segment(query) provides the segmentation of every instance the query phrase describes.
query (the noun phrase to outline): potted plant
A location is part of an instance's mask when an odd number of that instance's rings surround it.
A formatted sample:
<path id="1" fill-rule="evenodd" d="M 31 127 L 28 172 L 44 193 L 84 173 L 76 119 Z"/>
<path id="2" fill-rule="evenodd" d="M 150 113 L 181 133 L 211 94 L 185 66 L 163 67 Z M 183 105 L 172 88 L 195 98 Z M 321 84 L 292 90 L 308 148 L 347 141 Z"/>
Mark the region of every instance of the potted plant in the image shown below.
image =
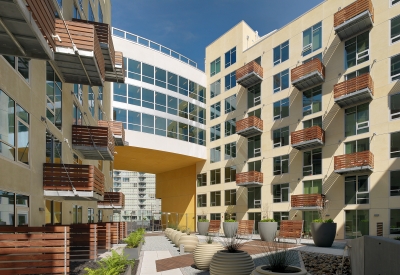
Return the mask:
<path id="1" fill-rule="evenodd" d="M 144 239 L 145 229 L 141 228 L 140 228 L 134 232 L 130 233 L 126 239 L 123 241 L 127 244 L 124 250 L 124 254 L 125 254 L 128 260 L 137 259 L 139 258 L 140 253 L 142 244 L 144 243 Z"/>
<path id="2" fill-rule="evenodd" d="M 273 219 L 269 217 L 269 204 L 267 203 L 263 205 L 262 213 L 263 211 L 263 218 L 258 224 L 258 231 L 260 235 L 261 240 L 264 241 L 270 242 L 274 241 L 274 239 L 276 235 L 278 223 Z"/>
<path id="3" fill-rule="evenodd" d="M 203 235 L 206 236 L 208 232 L 209 224 L 209 220 L 204 218 L 200 218 L 197 223 L 197 230 L 199 234 L 199 235 Z"/>
<path id="4" fill-rule="evenodd" d="M 217 251 L 222 250 L 224 249 L 222 245 L 221 244 L 217 242 L 213 242 L 213 237 L 208 235 L 207 235 L 205 243 L 198 243 L 193 252 L 193 256 L 194 262 L 197 268 L 201 270 L 209 270 L 209 268 L 211 261 L 213 257 L 217 252 Z"/>
<path id="5" fill-rule="evenodd" d="M 6 222 L 1 220 L 1 217 L 0 219 L 0 225 L 6 225 Z"/>
<path id="6" fill-rule="evenodd" d="M 237 220 L 232 219 L 232 216 L 234 212 L 234 207 L 233 205 L 229 205 L 227 208 L 225 215 L 227 218 L 223 223 L 223 229 L 225 237 L 230 238 L 234 237 L 236 235 L 238 227 L 238 222 L 235 221 Z"/>
<path id="7" fill-rule="evenodd" d="M 187 252 L 193 252 L 199 242 L 197 236 L 193 235 L 190 234 L 190 228 L 187 228 L 186 233 L 187 234 L 183 235 L 180 237 L 178 246 L 184 245 L 184 251 Z"/>
<path id="8" fill-rule="evenodd" d="M 311 232 L 313 240 L 315 245 L 319 247 L 331 247 L 335 238 L 336 234 L 337 224 L 331 219 L 325 219 L 328 209 L 328 205 L 329 201 L 322 198 L 317 200 L 317 205 L 318 209 L 319 219 L 314 220 L 311 224 Z"/>

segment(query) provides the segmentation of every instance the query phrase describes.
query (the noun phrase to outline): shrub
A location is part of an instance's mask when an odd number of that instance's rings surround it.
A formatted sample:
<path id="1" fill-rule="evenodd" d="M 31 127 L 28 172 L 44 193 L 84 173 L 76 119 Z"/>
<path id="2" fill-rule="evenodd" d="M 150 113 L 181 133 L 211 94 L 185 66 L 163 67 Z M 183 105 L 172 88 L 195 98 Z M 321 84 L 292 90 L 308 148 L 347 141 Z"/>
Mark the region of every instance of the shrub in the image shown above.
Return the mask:
<path id="1" fill-rule="evenodd" d="M 207 219 L 199 219 L 198 222 L 209 222 L 209 220 Z"/>
<path id="2" fill-rule="evenodd" d="M 312 221 L 315 223 L 332 223 L 335 222 L 331 219 L 324 219 L 326 220 L 320 219 L 316 219 Z"/>
<path id="3" fill-rule="evenodd" d="M 262 270 L 269 270 L 273 272 L 282 273 L 286 273 L 285 271 L 287 267 L 292 265 L 296 265 L 298 260 L 297 251 L 293 250 L 289 250 L 289 243 L 284 243 L 272 242 L 270 243 L 260 242 L 261 246 L 261 251 L 264 255 L 259 258 L 266 265 Z"/>
<path id="4" fill-rule="evenodd" d="M 270 218 L 268 219 L 263 219 L 259 221 L 261 222 L 276 222 L 274 219 Z"/>
<path id="5" fill-rule="evenodd" d="M 236 220 L 230 219 L 226 220 L 223 222 L 236 222 Z"/>
<path id="6" fill-rule="evenodd" d="M 127 243 L 127 248 L 135 248 L 139 246 L 141 244 L 139 243 L 144 243 L 144 235 L 145 231 L 142 227 L 134 232 L 130 233 L 126 239 L 124 239 L 124 242 Z"/>
<path id="7" fill-rule="evenodd" d="M 400 241 L 400 236 L 398 236 L 393 239 L 396 240 Z"/>
<path id="8" fill-rule="evenodd" d="M 127 258 L 122 254 L 118 254 L 116 251 L 112 250 L 112 255 L 104 258 L 102 260 L 98 261 L 98 263 L 100 267 L 96 269 L 86 268 L 84 269 L 86 270 L 88 275 L 118 275 L 124 271 L 127 265 L 132 265 L 134 264 L 134 260 L 127 260 Z"/>

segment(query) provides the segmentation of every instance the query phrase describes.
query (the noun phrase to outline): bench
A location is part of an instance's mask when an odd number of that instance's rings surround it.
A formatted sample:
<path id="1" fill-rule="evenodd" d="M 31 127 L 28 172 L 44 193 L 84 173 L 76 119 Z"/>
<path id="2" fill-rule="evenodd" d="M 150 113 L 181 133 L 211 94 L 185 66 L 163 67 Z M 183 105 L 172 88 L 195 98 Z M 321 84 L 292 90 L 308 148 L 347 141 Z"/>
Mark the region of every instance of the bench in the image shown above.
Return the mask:
<path id="1" fill-rule="evenodd" d="M 219 236 L 221 221 L 219 220 L 210 220 L 208 231 L 208 234 L 213 233 L 218 235 Z"/>
<path id="2" fill-rule="evenodd" d="M 254 230 L 254 220 L 241 220 L 240 222 L 239 220 L 237 234 L 239 236 L 246 235 L 250 235 L 250 239 L 252 239 Z"/>
<path id="3" fill-rule="evenodd" d="M 297 240 L 298 238 L 301 243 L 301 239 L 303 230 L 303 220 L 284 220 L 280 221 L 280 229 L 278 234 L 275 238 L 279 241 L 281 239 L 289 238 L 290 239 L 295 239 L 297 245 Z"/>

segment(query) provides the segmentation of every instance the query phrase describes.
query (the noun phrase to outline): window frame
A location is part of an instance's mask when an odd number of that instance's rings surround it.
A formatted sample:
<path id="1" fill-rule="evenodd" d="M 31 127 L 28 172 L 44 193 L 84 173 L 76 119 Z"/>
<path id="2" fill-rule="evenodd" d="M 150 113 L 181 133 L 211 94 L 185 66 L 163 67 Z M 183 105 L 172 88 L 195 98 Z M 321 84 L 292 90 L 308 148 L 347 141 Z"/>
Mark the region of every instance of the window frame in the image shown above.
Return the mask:
<path id="1" fill-rule="evenodd" d="M 210 194 L 210 207 L 214 207 L 221 206 L 221 191 L 219 190 L 217 191 L 211 191 Z M 219 199 L 219 203 L 218 201 Z"/>
<path id="2" fill-rule="evenodd" d="M 236 166 L 229 166 L 224 168 L 224 181 L 225 183 L 234 182 L 236 181 Z M 234 172 L 234 177 L 233 174 L 233 170 Z M 226 176 L 229 174 L 229 177 Z M 228 170 L 229 168 L 229 172 Z"/>
<path id="3" fill-rule="evenodd" d="M 247 139 L 248 143 L 248 159 L 252 158 L 259 157 L 262 155 L 262 142 L 261 135 L 258 135 L 250 137 Z M 251 155 L 250 148 L 250 143 L 253 143 L 254 150 L 253 151 Z M 256 143 L 258 143 L 259 141 L 259 147 L 256 147 Z"/>
<path id="4" fill-rule="evenodd" d="M 289 40 L 288 40 L 273 48 L 272 55 L 273 53 L 273 66 L 279 65 L 280 64 L 284 62 L 289 59 L 290 59 L 290 44 Z M 288 47 L 288 58 L 282 61 L 282 52 L 284 48 Z M 280 55 L 279 59 L 275 60 L 275 58 L 274 53 L 276 48 L 279 48 Z M 287 43 L 287 45 L 283 45 L 286 43 Z M 280 62 L 277 62 L 278 61 Z"/>
<path id="5" fill-rule="evenodd" d="M 237 194 L 236 189 L 227 189 L 229 190 L 224 190 L 224 204 L 225 206 L 236 205 L 237 199 L 236 194 L 236 192 Z M 233 195 L 234 197 L 234 203 L 232 203 Z M 229 196 L 229 200 L 227 200 L 227 195 Z"/>
<path id="6" fill-rule="evenodd" d="M 217 118 L 221 116 L 221 101 L 215 103 L 210 106 L 210 120 L 212 120 Z M 219 111 L 219 112 L 218 114 L 217 111 Z M 212 111 L 215 110 L 214 112 Z M 218 109 L 219 107 L 219 110 Z"/>
<path id="7" fill-rule="evenodd" d="M 236 63 L 236 46 L 234 47 L 225 53 L 224 58 L 225 56 L 225 68 L 227 68 L 232 65 Z M 227 56 L 229 56 L 229 62 L 227 62 Z"/>
<path id="8" fill-rule="evenodd" d="M 220 168 L 216 169 L 210 170 L 210 185 L 214 185 L 221 184 L 221 169 Z M 213 179 L 214 177 L 214 181 Z"/>
<path id="9" fill-rule="evenodd" d="M 282 99 L 273 103 L 273 121 L 285 118 L 290 116 L 290 101 L 289 97 Z M 283 108 L 282 102 L 286 101 L 287 100 L 288 107 L 288 112 L 287 116 L 282 117 L 282 106 Z M 279 115 L 274 115 L 275 111 L 275 103 L 278 103 L 279 101 L 280 112 L 279 110 Z"/>
<path id="10" fill-rule="evenodd" d="M 397 55 L 394 55 L 390 57 L 389 68 L 389 83 L 400 80 L 400 72 L 392 77 L 392 59 L 396 57 L 399 58 L 400 58 L 400 56 L 400 54 L 395 54 Z M 400 63 L 400 59 L 399 60 L 398 63 Z M 395 78 L 397 79 L 392 79 Z M 400 68 L 399 70 L 400 71 Z"/>
<path id="11" fill-rule="evenodd" d="M 303 117 L 317 113 L 322 111 L 322 85 L 320 85 L 307 90 L 302 92 L 302 111 Z M 319 110 L 314 111 L 313 108 L 315 103 L 319 103 Z M 306 93 L 311 93 L 311 97 L 306 99 L 305 94 Z M 318 97 L 319 94 L 320 100 L 321 101 L 319 101 L 315 99 L 314 101 L 314 97 Z M 309 102 L 306 101 L 308 101 L 311 103 L 308 105 L 304 105 Z"/>
<path id="12" fill-rule="evenodd" d="M 227 91 L 235 87 L 236 87 L 236 71 L 234 71 L 230 73 L 226 75 L 225 74 L 224 81 L 224 91 Z M 229 80 L 229 86 L 228 83 L 227 83 L 228 81 L 226 80 Z"/>
<path id="13" fill-rule="evenodd" d="M 217 147 L 210 148 L 210 163 L 216 163 L 221 161 L 221 146 L 217 146 Z M 214 157 L 215 159 L 216 153 L 219 151 L 219 153 L 218 160 L 213 160 Z M 219 147 L 219 150 L 217 150 L 218 149 Z"/>
<path id="14" fill-rule="evenodd" d="M 228 160 L 231 159 L 236 158 L 237 154 L 236 142 L 232 142 L 224 145 L 224 160 Z M 229 150 L 229 154 L 227 154 L 227 147 Z"/>
<path id="15" fill-rule="evenodd" d="M 392 137 L 393 139 L 392 135 L 395 134 L 400 135 L 400 131 L 395 131 L 397 132 L 392 132 L 390 133 L 389 152 L 389 158 L 391 159 L 396 158 L 400 158 L 400 150 L 395 151 L 392 151 Z M 397 154 L 399 156 L 392 156 L 393 154 Z M 399 148 L 400 149 L 400 145 Z"/>
<path id="16" fill-rule="evenodd" d="M 202 174 L 197 174 L 197 182 L 196 186 L 198 187 L 207 186 L 207 173 L 200 173 Z"/>
<path id="17" fill-rule="evenodd" d="M 221 94 L 221 79 L 219 79 L 214 82 L 210 84 L 210 98 L 213 98 Z M 213 94 L 213 90 L 215 91 Z"/>
<path id="18" fill-rule="evenodd" d="M 370 204 L 370 194 L 371 188 L 370 179 L 370 175 L 352 175 L 350 176 L 346 176 L 344 179 L 344 204 L 347 205 L 361 205 Z M 356 190 L 355 191 L 355 203 L 347 203 L 346 198 L 346 182 L 350 182 L 350 180 L 346 180 L 347 178 L 351 178 L 354 177 L 356 178 L 355 183 Z M 367 178 L 367 184 L 368 186 L 367 191 L 362 191 L 360 192 L 358 191 L 359 187 L 359 177 L 364 177 L 366 176 Z M 368 198 L 362 198 L 358 198 L 358 194 L 368 194 Z M 363 200 L 368 200 L 368 203 L 358 203 L 358 199 Z"/>
<path id="19" fill-rule="evenodd" d="M 400 196 L 400 183 L 399 186 L 394 186 L 399 188 L 395 189 L 392 189 L 392 178 L 391 176 L 392 172 L 397 172 L 399 175 L 400 177 L 400 170 L 390 170 L 389 173 L 389 180 L 388 178 L 389 184 L 389 197 L 396 197 Z M 396 192 L 399 194 L 397 195 L 392 195 L 392 192 Z"/>
<path id="20" fill-rule="evenodd" d="M 285 203 L 290 201 L 290 187 L 289 183 L 284 183 L 280 184 L 272 184 L 272 189 L 273 203 Z M 279 194 L 279 198 L 275 197 L 275 187 L 279 187 L 280 190 L 278 196 Z M 283 195 L 284 191 L 287 192 L 287 201 L 283 200 Z"/>
<path id="21" fill-rule="evenodd" d="M 290 172 L 289 169 L 289 154 L 285 154 L 287 155 L 284 155 L 273 157 L 273 169 L 275 169 L 275 159 L 278 159 L 279 157 L 280 169 L 281 170 L 273 170 L 273 176 L 281 175 L 284 174 L 288 174 Z M 283 173 L 283 164 L 286 160 L 287 164 L 287 172 Z M 278 174 L 277 171 L 280 171 Z M 282 158 L 285 157 L 284 159 Z"/>
<path id="22" fill-rule="evenodd" d="M 323 161 L 322 154 L 322 148 L 315 148 L 315 149 L 303 151 L 303 177 L 308 176 L 321 175 L 323 170 L 322 167 L 322 159 Z M 313 162 L 318 162 L 318 159 L 314 159 L 314 155 L 318 155 L 316 154 L 320 154 L 321 156 L 319 160 L 320 166 L 320 173 L 316 174 L 314 174 L 315 168 L 316 164 Z M 305 161 L 306 159 L 305 154 L 309 152 L 311 152 L 311 165 L 305 165 Z M 306 167 L 310 167 L 312 169 L 310 170 L 305 170 Z M 306 171 L 311 171 L 311 173 L 306 173 Z M 318 152 L 313 152 L 315 151 L 320 151 Z"/>
<path id="23" fill-rule="evenodd" d="M 344 41 L 344 63 L 346 71 L 348 69 L 359 65 L 370 60 L 371 54 L 370 35 L 370 30 L 368 30 L 364 32 L 356 35 Z M 355 64 L 349 67 L 348 64 L 348 54 L 346 48 L 346 43 L 352 39 L 355 39 L 355 44 L 356 50 L 355 54 L 356 54 L 355 60 Z M 368 48 L 365 50 L 361 52 L 357 52 L 358 45 L 358 41 L 357 38 L 366 33 L 368 33 Z M 362 60 L 367 57 L 367 59 L 363 61 L 359 62 L 359 60 Z"/>
<path id="24" fill-rule="evenodd" d="M 396 18 L 400 19 L 400 15 L 398 15 L 394 17 L 389 20 L 390 27 L 389 25 L 390 34 L 389 32 L 390 38 L 390 45 L 396 44 L 396 43 L 400 42 L 400 34 L 394 37 L 392 37 L 392 23 L 393 19 L 397 19 Z M 397 40 L 393 42 L 393 39 L 397 39 Z M 398 2 L 399 4 L 400 2 L 400 1 Z"/>
<path id="25" fill-rule="evenodd" d="M 322 21 L 319 22 L 306 29 L 302 32 L 303 36 L 302 37 L 302 49 L 301 53 L 302 57 L 306 56 L 321 49 L 322 47 L 322 29 L 323 31 L 322 25 Z M 319 29 L 321 31 L 320 38 L 320 47 L 314 50 L 313 49 L 313 41 L 314 43 L 313 35 L 315 31 L 316 33 Z M 304 33 L 309 30 L 311 31 L 311 37 L 310 35 L 311 43 L 305 46 L 304 45 Z M 321 26 L 316 26 L 319 25 Z M 315 26 L 315 30 L 314 28 Z"/>
<path id="26" fill-rule="evenodd" d="M 197 194 L 196 199 L 196 207 L 200 208 L 201 207 L 207 207 L 207 194 Z M 204 203 L 203 201 L 204 199 Z"/>
<path id="27" fill-rule="evenodd" d="M 211 62 L 210 63 L 210 77 L 211 77 L 217 74 L 221 71 L 221 57 L 219 57 L 217 58 Z M 217 65 L 219 62 L 219 70 L 217 66 Z M 214 71 L 213 69 L 214 66 Z"/>
<path id="28" fill-rule="evenodd" d="M 235 94 L 226 98 L 225 97 L 224 104 L 224 114 L 228 114 L 236 110 L 237 108 L 237 95 Z M 235 104 L 234 105 L 232 104 L 233 100 Z M 229 103 L 229 107 L 228 105 Z"/>
<path id="29" fill-rule="evenodd" d="M 397 93 L 389 95 L 389 117 L 390 121 L 395 120 L 396 120 L 400 119 L 400 108 L 398 112 L 394 113 L 392 113 L 392 98 L 393 96 L 397 96 L 400 97 L 400 93 Z M 392 117 L 397 116 L 399 117 L 394 118 Z"/>
<path id="30" fill-rule="evenodd" d="M 345 109 L 344 112 L 344 136 L 347 137 L 354 136 L 362 134 L 367 133 L 370 131 L 370 114 L 369 109 L 370 111 L 369 104 L 371 102 L 366 102 L 368 103 L 365 103 L 350 107 Z M 356 108 L 355 113 L 356 117 L 355 126 L 355 134 L 351 135 L 347 135 L 346 131 L 347 127 L 346 119 L 347 121 L 347 110 L 351 109 L 352 108 Z M 367 105 L 368 107 L 368 121 L 358 122 L 357 123 L 358 110 L 361 105 Z M 365 132 L 358 133 L 359 129 L 360 130 L 367 128 L 369 130 Z M 366 126 L 362 127 L 360 127 L 358 126 L 362 124 L 366 124 Z"/>
<path id="31" fill-rule="evenodd" d="M 221 124 L 217 124 L 211 127 L 210 128 L 210 142 L 218 140 L 221 138 Z M 219 134 L 216 133 L 219 132 Z"/>
<path id="32" fill-rule="evenodd" d="M 290 86 L 290 78 L 289 69 L 286 69 L 276 74 L 272 77 L 273 81 L 273 92 L 274 94 L 282 91 L 289 88 Z M 287 77 L 287 87 L 284 87 L 282 88 L 283 81 L 282 80 L 283 77 Z M 275 87 L 275 78 L 278 77 L 279 79 L 279 87 Z"/>
<path id="33" fill-rule="evenodd" d="M 248 198 L 247 199 L 247 203 L 248 209 L 256 209 L 261 208 L 262 202 L 262 191 L 261 187 L 248 187 L 247 190 L 247 194 Z M 249 203 L 250 198 L 249 193 L 252 192 L 254 193 L 253 198 L 253 204 L 252 202 L 253 208 Z M 256 190 L 260 190 L 258 194 L 260 194 L 256 196 L 256 191 Z"/>
<path id="34" fill-rule="evenodd" d="M 289 126 L 284 126 L 286 127 L 283 127 L 273 130 L 272 133 L 273 149 L 285 146 L 288 146 L 290 142 L 289 143 L 290 135 Z M 282 134 L 283 132 L 287 132 L 287 144 L 283 144 L 282 146 L 282 139 L 286 138 L 284 137 L 286 136 L 282 136 Z M 280 139 L 279 143 L 275 143 L 275 134 L 278 130 L 279 132 L 279 139 Z M 287 127 L 287 131 L 282 131 L 282 129 L 286 129 Z M 279 146 L 275 146 L 278 144 L 279 144 Z"/>
<path id="35" fill-rule="evenodd" d="M 225 137 L 232 136 L 230 135 L 236 134 L 236 118 L 232 118 L 234 119 L 227 120 L 226 119 L 224 123 L 225 129 Z"/>
<path id="36" fill-rule="evenodd" d="M 389 235 L 399 235 L 400 233 L 400 228 L 398 227 L 394 227 L 392 228 L 397 229 L 396 233 L 394 233 L 391 231 L 392 229 L 391 221 L 395 219 L 393 218 L 392 217 L 392 210 L 396 210 L 400 212 L 400 208 L 389 208 Z M 397 224 L 400 223 L 400 219 L 399 221 L 395 221 Z"/>

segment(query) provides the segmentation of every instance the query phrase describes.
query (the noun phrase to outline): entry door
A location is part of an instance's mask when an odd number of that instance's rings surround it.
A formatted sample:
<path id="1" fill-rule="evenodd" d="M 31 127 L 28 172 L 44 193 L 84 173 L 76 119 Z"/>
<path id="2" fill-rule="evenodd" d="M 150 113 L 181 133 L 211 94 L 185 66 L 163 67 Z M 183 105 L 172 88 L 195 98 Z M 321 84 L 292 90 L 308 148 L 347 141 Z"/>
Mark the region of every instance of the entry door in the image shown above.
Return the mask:
<path id="1" fill-rule="evenodd" d="M 16 211 L 15 220 L 16 218 L 15 224 L 18 226 L 28 226 L 29 224 L 29 208 L 27 207 L 16 207 Z"/>

